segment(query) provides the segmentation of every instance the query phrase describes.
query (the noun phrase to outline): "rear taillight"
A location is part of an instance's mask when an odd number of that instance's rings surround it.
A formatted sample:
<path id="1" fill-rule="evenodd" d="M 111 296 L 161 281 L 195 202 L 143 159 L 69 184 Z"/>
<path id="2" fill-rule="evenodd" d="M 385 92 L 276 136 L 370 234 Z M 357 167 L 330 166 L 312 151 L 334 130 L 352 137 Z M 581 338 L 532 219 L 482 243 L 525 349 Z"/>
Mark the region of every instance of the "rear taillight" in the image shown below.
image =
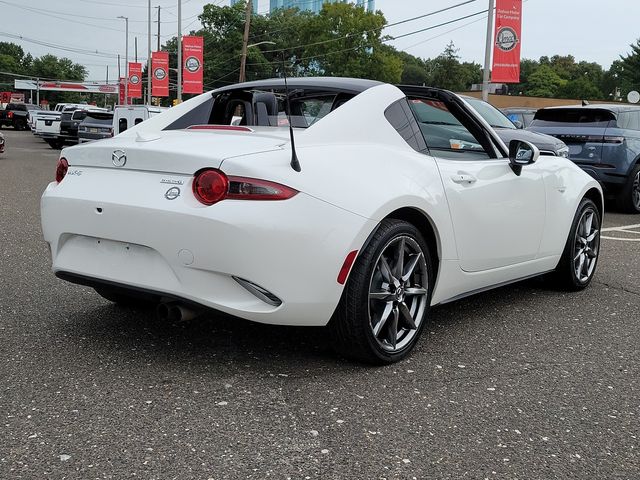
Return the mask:
<path id="1" fill-rule="evenodd" d="M 13 117 L 13 111 L 9 111 L 7 114 L 7 118 L 10 119 L 14 118 Z"/>
<path id="2" fill-rule="evenodd" d="M 227 193 L 229 185 L 229 181 L 226 175 L 222 171 L 212 169 L 203 170 L 196 174 L 193 183 L 193 191 L 196 198 L 204 205 L 212 205 L 224 199 Z"/>
<path id="3" fill-rule="evenodd" d="M 238 200 L 272 201 L 289 199 L 296 195 L 298 191 L 289 187 L 273 182 L 259 179 L 244 177 L 227 176 L 221 171 L 213 169 L 199 171 L 195 176 L 193 186 L 193 191 L 198 201 L 206 205 L 211 205 L 225 199 Z"/>
<path id="4" fill-rule="evenodd" d="M 283 200 L 291 198 L 299 192 L 287 186 L 272 182 L 258 179 L 233 176 L 229 178 L 229 189 L 226 198 L 238 200 Z"/>
<path id="5" fill-rule="evenodd" d="M 66 174 L 69 166 L 67 160 L 63 157 L 58 160 L 58 162 L 56 168 L 56 172 L 55 176 L 56 182 L 60 183 L 62 181 Z"/>
<path id="6" fill-rule="evenodd" d="M 604 139 L 604 143 L 616 144 L 620 144 L 624 143 L 625 139 L 625 137 L 617 136 L 605 136 Z"/>

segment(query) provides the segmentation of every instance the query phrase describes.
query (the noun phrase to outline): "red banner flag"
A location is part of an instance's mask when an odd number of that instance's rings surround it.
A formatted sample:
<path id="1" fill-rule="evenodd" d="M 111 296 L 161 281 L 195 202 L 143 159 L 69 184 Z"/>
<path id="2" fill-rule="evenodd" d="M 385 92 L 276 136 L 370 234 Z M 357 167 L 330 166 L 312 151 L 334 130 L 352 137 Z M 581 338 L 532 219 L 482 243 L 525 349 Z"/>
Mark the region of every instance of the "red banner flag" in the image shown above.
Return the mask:
<path id="1" fill-rule="evenodd" d="M 129 77 L 128 94 L 129 98 L 142 98 L 142 64 L 130 62 L 129 65 Z"/>
<path id="2" fill-rule="evenodd" d="M 125 77 L 120 77 L 119 80 L 119 104 L 124 106 L 125 102 Z"/>
<path id="3" fill-rule="evenodd" d="M 157 97 L 165 97 L 169 96 L 169 56 L 168 52 L 159 51 L 152 53 L 152 96 Z"/>
<path id="4" fill-rule="evenodd" d="M 497 0 L 496 7 L 495 37 L 493 55 L 493 65 L 491 79 L 492 83 L 519 83 L 520 79 L 521 26 L 522 14 L 522 0 Z"/>
<path id="5" fill-rule="evenodd" d="M 187 36 L 183 38 L 183 92 L 184 93 L 198 94 L 203 93 L 203 50 L 204 44 L 203 37 L 191 36 Z"/>

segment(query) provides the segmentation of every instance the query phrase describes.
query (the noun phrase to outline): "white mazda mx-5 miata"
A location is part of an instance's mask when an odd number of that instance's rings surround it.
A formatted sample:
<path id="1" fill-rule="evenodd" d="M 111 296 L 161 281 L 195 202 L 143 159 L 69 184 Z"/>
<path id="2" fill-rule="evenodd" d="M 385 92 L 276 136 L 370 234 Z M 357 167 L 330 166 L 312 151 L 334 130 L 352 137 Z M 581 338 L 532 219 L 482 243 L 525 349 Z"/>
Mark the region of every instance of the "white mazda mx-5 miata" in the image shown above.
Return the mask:
<path id="1" fill-rule="evenodd" d="M 604 199 L 598 183 L 567 159 L 543 155 L 529 142 L 514 140 L 506 147 L 492 129 L 461 97 L 443 90 L 421 87 L 399 87 L 367 80 L 336 78 L 293 78 L 286 89 L 281 79 L 243 83 L 200 95 L 113 138 L 64 149 L 58 162 L 55 181 L 47 186 L 41 202 L 43 232 L 52 252 L 53 271 L 59 278 L 93 287 L 102 296 L 117 303 L 156 302 L 160 316 L 177 319 L 208 308 L 258 322 L 287 325 L 329 325 L 340 352 L 368 362 L 389 363 L 403 358 L 414 347 L 429 317 L 430 308 L 480 291 L 547 273 L 554 283 L 572 291 L 586 287 L 594 276 L 599 252 Z"/>

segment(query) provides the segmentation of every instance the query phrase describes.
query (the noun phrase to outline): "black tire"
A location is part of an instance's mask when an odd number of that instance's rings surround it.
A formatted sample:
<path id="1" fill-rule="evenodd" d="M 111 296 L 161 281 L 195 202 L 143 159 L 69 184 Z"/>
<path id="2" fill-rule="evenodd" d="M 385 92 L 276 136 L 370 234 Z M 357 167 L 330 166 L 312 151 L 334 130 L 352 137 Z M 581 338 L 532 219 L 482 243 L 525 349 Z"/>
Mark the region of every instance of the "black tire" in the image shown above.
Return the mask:
<path id="1" fill-rule="evenodd" d="M 151 295 L 139 294 L 132 293 L 125 290 L 124 289 L 104 287 L 94 287 L 94 290 L 103 298 L 120 306 L 128 307 L 151 308 L 160 300 Z"/>
<path id="2" fill-rule="evenodd" d="M 563 290 L 572 291 L 578 291 L 587 287 L 595 274 L 600 251 L 600 232 L 602 221 L 600 211 L 592 200 L 584 198 L 577 209 L 561 259 L 552 276 L 555 286 Z M 593 214 L 592 226 L 590 231 L 587 235 L 580 223 L 585 219 L 585 215 Z M 577 270 L 580 265 L 580 258 L 583 254 L 583 267 L 580 271 L 580 279 Z M 585 242 L 584 238 L 589 239 L 593 235 L 592 242 Z M 588 251 L 583 249 L 587 247 Z"/>
<path id="3" fill-rule="evenodd" d="M 624 212 L 631 213 L 640 213 L 640 164 L 634 167 L 631 172 L 623 189 L 621 190 L 616 199 L 618 209 Z"/>
<path id="4" fill-rule="evenodd" d="M 62 149 L 64 145 L 64 141 L 56 139 L 47 139 L 46 141 L 52 149 L 54 149 L 58 150 Z"/>
<path id="5" fill-rule="evenodd" d="M 408 222 L 392 219 L 384 219 L 368 244 L 359 254 L 352 269 L 340 302 L 329 325 L 331 330 L 335 348 L 340 354 L 353 359 L 379 365 L 398 362 L 409 354 L 418 340 L 428 317 L 434 279 L 430 252 L 427 244 L 417 228 Z M 394 246 L 398 242 L 397 251 L 409 252 L 407 263 L 416 262 L 407 281 L 403 281 L 403 275 L 397 275 L 398 264 L 404 265 L 403 261 L 394 260 L 390 263 L 383 259 L 383 253 Z M 392 294 L 394 287 L 388 281 L 388 288 L 376 287 L 376 291 L 383 289 L 389 298 L 381 299 L 370 299 L 370 291 L 380 280 L 386 285 L 382 271 L 382 260 L 388 267 L 393 264 L 388 273 L 398 277 L 402 285 Z M 392 308 L 391 312 L 387 314 L 386 324 L 382 319 L 385 313 L 380 314 L 380 319 L 374 326 L 375 308 L 385 309 Z M 413 316 L 414 324 L 410 327 L 406 316 L 399 312 L 405 312 Z M 385 334 L 394 340 L 381 339 Z M 379 330 L 378 335 L 374 334 L 375 327 Z M 391 330 L 397 332 L 391 337 Z M 423 293 L 417 294 L 418 289 Z"/>

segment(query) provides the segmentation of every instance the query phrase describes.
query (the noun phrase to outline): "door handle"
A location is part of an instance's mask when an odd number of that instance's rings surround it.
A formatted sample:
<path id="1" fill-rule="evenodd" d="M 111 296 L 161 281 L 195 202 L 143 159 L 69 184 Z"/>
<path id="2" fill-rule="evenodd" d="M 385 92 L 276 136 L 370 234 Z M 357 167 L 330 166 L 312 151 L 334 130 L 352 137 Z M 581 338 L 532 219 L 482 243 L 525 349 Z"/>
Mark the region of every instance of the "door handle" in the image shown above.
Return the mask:
<path id="1" fill-rule="evenodd" d="M 476 182 L 477 180 L 474 176 L 470 174 L 463 173 L 461 174 L 457 174 L 452 176 L 451 178 L 454 183 L 459 184 L 472 184 Z"/>

